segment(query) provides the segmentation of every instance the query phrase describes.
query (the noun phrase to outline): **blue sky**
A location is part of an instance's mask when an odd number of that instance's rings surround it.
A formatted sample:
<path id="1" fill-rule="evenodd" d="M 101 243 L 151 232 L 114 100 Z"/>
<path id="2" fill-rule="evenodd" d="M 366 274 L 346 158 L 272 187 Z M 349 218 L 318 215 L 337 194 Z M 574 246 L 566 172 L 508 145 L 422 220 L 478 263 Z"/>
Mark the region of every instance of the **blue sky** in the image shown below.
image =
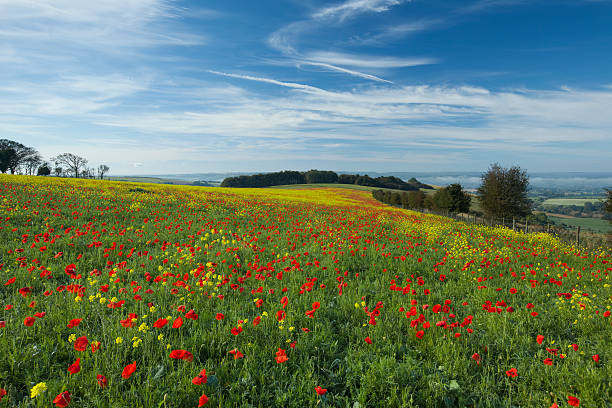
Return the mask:
<path id="1" fill-rule="evenodd" d="M 109 164 L 112 174 L 141 174 L 325 169 L 355 171 L 485 171 L 491 162 L 520 166 L 528 171 L 612 171 L 612 1 L 606 0 L 453 0 L 225 1 L 115 0 L 89 2 L 65 0 L 0 1 L 0 136 L 37 148 L 47 158 L 69 151 L 88 158 L 91 166 Z"/>

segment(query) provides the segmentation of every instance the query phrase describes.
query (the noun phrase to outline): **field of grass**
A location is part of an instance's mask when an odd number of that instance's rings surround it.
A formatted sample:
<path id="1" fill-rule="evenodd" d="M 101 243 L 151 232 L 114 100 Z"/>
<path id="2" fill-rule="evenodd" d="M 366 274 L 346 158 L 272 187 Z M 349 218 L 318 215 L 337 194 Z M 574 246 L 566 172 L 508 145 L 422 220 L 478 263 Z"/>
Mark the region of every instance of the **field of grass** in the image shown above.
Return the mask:
<path id="1" fill-rule="evenodd" d="M 0 407 L 440 407 L 609 407 L 612 403 L 612 278 L 612 258 L 609 247 L 591 251 L 565 244 L 546 234 L 526 234 L 502 228 L 466 224 L 449 219 L 385 206 L 375 201 L 369 191 L 341 188 L 279 189 L 231 189 L 0 175 Z"/>
<path id="2" fill-rule="evenodd" d="M 550 216 L 549 218 L 557 224 L 564 224 L 571 227 L 576 227 L 580 226 L 582 230 L 588 230 L 600 233 L 606 233 L 611 230 L 611 226 L 609 221 L 598 218 L 571 218 Z"/>
<path id="3" fill-rule="evenodd" d="M 384 188 L 365 186 L 350 184 L 324 183 L 318 183 L 314 184 L 306 184 L 286 185 L 272 186 L 268 188 L 281 189 L 306 189 L 329 188 L 333 188 L 348 189 L 371 192 L 375 190 L 381 190 L 397 192 L 406 192 L 402 190 Z M 435 193 L 435 189 L 419 189 L 427 194 L 431 194 Z"/>
<path id="4" fill-rule="evenodd" d="M 605 199 L 605 197 L 594 197 L 592 198 L 551 198 L 544 201 L 541 205 L 565 205 L 570 206 L 568 205 L 584 206 L 585 203 L 588 202 L 594 203 Z"/>

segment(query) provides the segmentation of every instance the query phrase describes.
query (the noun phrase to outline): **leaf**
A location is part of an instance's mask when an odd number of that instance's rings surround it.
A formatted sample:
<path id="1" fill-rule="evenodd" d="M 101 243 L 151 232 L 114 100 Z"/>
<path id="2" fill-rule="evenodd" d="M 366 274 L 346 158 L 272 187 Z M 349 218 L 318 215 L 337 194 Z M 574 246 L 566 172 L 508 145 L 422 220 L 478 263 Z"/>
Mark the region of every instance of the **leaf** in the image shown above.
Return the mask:
<path id="1" fill-rule="evenodd" d="M 449 384 L 449 390 L 451 391 L 460 390 L 460 387 L 457 381 L 455 380 L 451 380 Z"/>
<path id="2" fill-rule="evenodd" d="M 361 404 L 357 401 L 355 403 L 354 401 L 353 408 L 361 408 Z"/>
<path id="3" fill-rule="evenodd" d="M 164 375 L 165 371 L 165 366 L 163 365 L 159 365 L 155 368 L 156 370 L 156 371 L 153 377 L 153 380 L 157 380 L 161 378 Z"/>

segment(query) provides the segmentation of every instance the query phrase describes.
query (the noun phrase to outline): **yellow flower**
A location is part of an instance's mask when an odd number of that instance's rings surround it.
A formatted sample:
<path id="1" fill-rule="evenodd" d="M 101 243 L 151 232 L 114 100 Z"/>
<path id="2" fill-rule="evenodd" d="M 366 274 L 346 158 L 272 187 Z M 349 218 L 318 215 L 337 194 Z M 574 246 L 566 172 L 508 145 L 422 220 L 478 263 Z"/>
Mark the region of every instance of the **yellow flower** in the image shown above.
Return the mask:
<path id="1" fill-rule="evenodd" d="M 79 302 L 83 299 L 82 298 L 81 296 L 76 296 L 74 300 L 76 301 L 74 302 Z"/>
<path id="2" fill-rule="evenodd" d="M 164 337 L 163 333 L 160 333 L 157 337 L 158 341 L 162 341 Z"/>
<path id="3" fill-rule="evenodd" d="M 46 383 L 42 382 L 41 382 L 37 384 L 30 390 L 30 395 L 32 399 L 36 398 L 37 396 L 46 391 L 47 388 Z"/>
<path id="4" fill-rule="evenodd" d="M 75 335 L 74 333 L 69 335 L 68 340 L 70 343 L 74 342 L 76 339 L 76 333 Z"/>
<path id="5" fill-rule="evenodd" d="M 117 337 L 115 341 L 116 344 L 121 344 L 123 342 L 123 338 L 121 337 Z"/>
<path id="6" fill-rule="evenodd" d="M 146 323 L 143 323 L 139 326 L 138 331 L 141 332 L 146 333 L 149 328 Z"/>

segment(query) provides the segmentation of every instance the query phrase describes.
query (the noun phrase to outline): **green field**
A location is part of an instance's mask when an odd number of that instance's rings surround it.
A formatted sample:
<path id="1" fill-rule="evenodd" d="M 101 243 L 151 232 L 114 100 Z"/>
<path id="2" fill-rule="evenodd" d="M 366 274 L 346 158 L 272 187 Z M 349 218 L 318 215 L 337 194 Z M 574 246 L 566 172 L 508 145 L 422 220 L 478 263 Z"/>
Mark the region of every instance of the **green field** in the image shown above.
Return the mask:
<path id="1" fill-rule="evenodd" d="M 111 181 L 120 181 L 125 182 L 144 183 L 163 184 L 184 185 L 189 185 L 193 183 L 185 180 L 173 179 L 167 179 L 155 177 L 147 177 L 129 176 L 123 177 L 117 176 L 106 178 Z"/>
<path id="2" fill-rule="evenodd" d="M 551 216 L 549 216 L 549 219 L 560 225 L 564 224 L 571 227 L 576 227 L 580 226 L 582 230 L 589 230 L 595 232 L 602 233 L 606 233 L 610 231 L 611 227 L 610 223 L 606 220 L 598 218 L 566 218 Z"/>
<path id="3" fill-rule="evenodd" d="M 376 187 L 364 186 L 352 184 L 321 183 L 314 184 L 304 184 L 284 185 L 272 186 L 268 188 L 285 189 L 301 189 L 324 188 L 337 188 L 350 189 L 364 191 L 384 190 L 402 192 L 410 192 L 408 191 Z M 419 189 L 422 191 L 426 193 L 426 194 L 435 192 L 437 190 L 427 189 Z"/>
<path id="4" fill-rule="evenodd" d="M 568 205 L 584 206 L 585 203 L 588 202 L 594 203 L 605 199 L 605 197 L 593 197 L 591 198 L 551 198 L 544 201 L 541 205 L 555 205 L 570 206 Z"/>

